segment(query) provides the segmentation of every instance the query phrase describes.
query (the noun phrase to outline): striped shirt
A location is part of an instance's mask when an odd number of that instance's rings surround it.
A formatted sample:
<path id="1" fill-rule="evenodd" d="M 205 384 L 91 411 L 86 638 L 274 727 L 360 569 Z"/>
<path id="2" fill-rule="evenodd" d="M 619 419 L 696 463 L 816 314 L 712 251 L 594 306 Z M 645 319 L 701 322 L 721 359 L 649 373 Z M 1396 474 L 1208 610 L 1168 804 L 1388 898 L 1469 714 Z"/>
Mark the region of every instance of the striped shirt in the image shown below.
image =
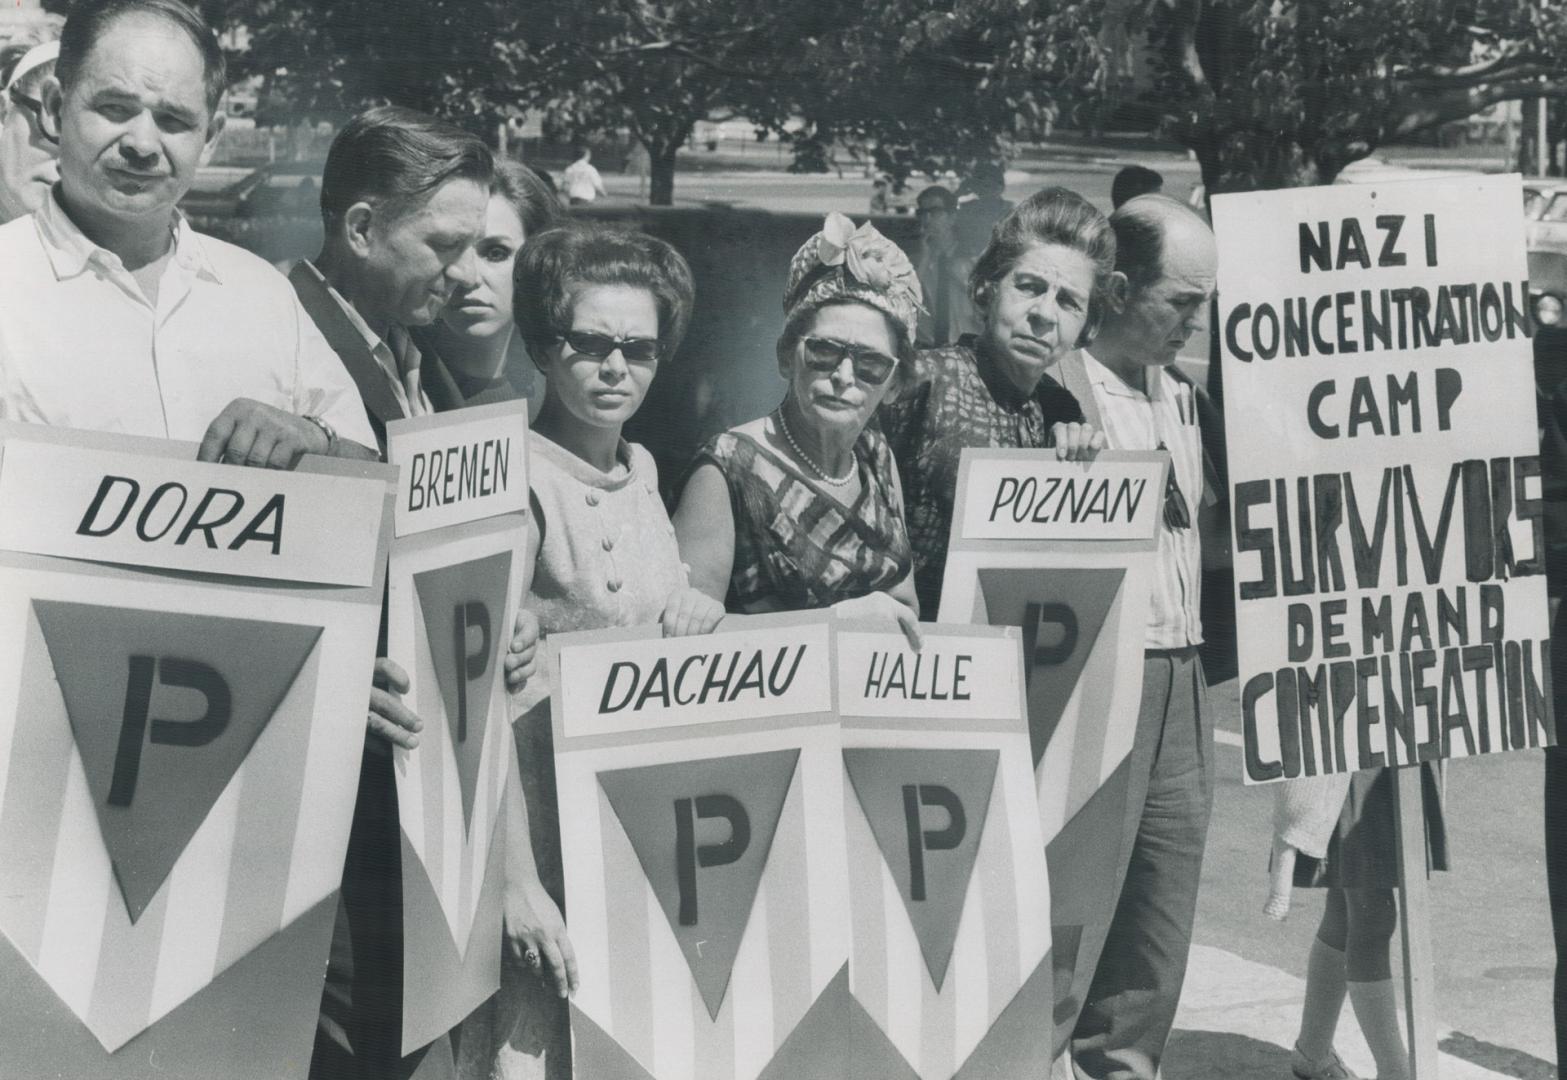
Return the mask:
<path id="1" fill-rule="evenodd" d="M 1185 528 L 1173 528 L 1161 518 L 1158 552 L 1145 643 L 1147 649 L 1177 649 L 1202 643 L 1200 596 L 1202 560 L 1197 520 L 1204 488 L 1203 449 L 1193 389 L 1161 366 L 1147 368 L 1148 394 L 1131 387 L 1085 350 L 1080 353 L 1102 422 L 1108 447 L 1117 450 L 1169 450 L 1175 477 L 1190 522 Z"/>

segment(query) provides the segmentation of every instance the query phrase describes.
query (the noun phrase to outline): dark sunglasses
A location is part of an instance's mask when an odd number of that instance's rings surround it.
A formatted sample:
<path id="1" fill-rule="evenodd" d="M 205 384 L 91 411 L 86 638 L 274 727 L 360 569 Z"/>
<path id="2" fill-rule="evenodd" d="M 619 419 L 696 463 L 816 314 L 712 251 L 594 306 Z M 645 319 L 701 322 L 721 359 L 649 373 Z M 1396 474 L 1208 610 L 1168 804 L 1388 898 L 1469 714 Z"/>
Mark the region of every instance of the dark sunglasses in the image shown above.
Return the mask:
<path id="1" fill-rule="evenodd" d="M 837 371 L 846 357 L 851 359 L 855 377 L 866 385 L 875 386 L 884 383 L 891 375 L 898 362 L 895 358 L 871 349 L 820 337 L 805 337 L 802 343 L 805 363 L 811 370 L 826 374 Z"/>
<path id="2" fill-rule="evenodd" d="M 44 139 L 52 144 L 59 144 L 59 132 L 52 125 L 52 120 L 40 100 L 27 95 L 13 86 L 8 92 L 11 101 L 31 114 L 34 124 Z"/>
<path id="3" fill-rule="evenodd" d="M 628 363 L 651 363 L 660 359 L 663 349 L 662 341 L 652 338 L 615 338 L 591 332 L 569 331 L 560 338 L 569 345 L 574 352 L 601 361 L 618 349 Z"/>

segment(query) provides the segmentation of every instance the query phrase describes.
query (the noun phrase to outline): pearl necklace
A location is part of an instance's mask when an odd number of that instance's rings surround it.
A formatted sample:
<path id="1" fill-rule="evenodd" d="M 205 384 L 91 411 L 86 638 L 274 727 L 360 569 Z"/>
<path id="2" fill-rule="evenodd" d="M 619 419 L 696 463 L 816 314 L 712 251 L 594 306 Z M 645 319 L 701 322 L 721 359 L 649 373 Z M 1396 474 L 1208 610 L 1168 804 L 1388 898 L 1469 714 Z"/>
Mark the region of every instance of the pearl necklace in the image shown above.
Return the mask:
<path id="1" fill-rule="evenodd" d="M 851 456 L 851 461 L 848 471 L 841 477 L 832 476 L 814 462 L 804 451 L 795 439 L 785 418 L 784 408 L 781 404 L 776 413 L 779 429 L 783 434 L 788 444 L 800 460 L 810 471 L 827 484 L 837 487 L 841 487 L 849 483 L 854 477 L 856 468 Z"/>

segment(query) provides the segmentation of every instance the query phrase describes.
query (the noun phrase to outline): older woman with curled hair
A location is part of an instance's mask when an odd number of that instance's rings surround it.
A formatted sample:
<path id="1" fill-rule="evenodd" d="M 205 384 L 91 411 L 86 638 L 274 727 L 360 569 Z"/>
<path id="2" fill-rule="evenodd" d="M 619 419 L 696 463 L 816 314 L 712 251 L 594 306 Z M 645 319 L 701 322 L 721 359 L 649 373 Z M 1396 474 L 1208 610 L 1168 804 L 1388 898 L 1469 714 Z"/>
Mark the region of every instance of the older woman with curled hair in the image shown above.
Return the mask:
<path id="1" fill-rule="evenodd" d="M 667 632 L 713 624 L 723 615 L 721 605 L 689 587 L 650 453 L 622 437 L 623 426 L 639 408 L 660 365 L 673 353 L 685 333 L 695 295 L 687 262 L 669 244 L 649 236 L 590 224 L 550 230 L 529 238 L 516 262 L 513 304 L 517 333 L 544 379 L 543 401 L 529 436 L 530 517 L 527 543 L 534 570 L 523 606 L 537 615 L 543 639 L 557 632 L 662 624 Z M 548 701 L 555 674 L 547 669 L 514 699 L 521 782 L 526 798 L 508 812 L 506 930 L 517 964 L 508 965 L 496 1004 L 494 1072 L 501 1079 L 569 1076 L 569 1038 L 563 999 L 577 982 L 575 961 L 560 915 L 562 876 Z"/>
<path id="2" fill-rule="evenodd" d="M 784 303 L 785 325 L 777 345 L 777 365 L 788 389 L 774 412 L 714 437 L 700 452 L 686 482 L 674 519 L 682 553 L 690 566 L 693 585 L 738 613 L 835 607 L 839 612 L 897 619 L 916 643 L 918 610 L 911 577 L 912 564 L 897 474 L 884 437 L 869 424 L 897 369 L 910 359 L 920 300 L 919 279 L 904 253 L 867 223 L 856 230 L 848 218 L 834 213 L 792 259 Z"/>
<path id="3" fill-rule="evenodd" d="M 955 345 L 919 352 L 880 407 L 879 420 L 897 461 L 907 507 L 909 532 L 915 559 L 915 582 L 921 610 L 935 618 L 939 602 L 961 450 L 966 447 L 1055 448 L 1058 457 L 1077 459 L 1103 447 L 1103 436 L 1086 425 L 1078 401 L 1048 374 L 1062 356 L 1091 342 L 1102 319 L 1106 292 L 1114 272 L 1115 237 L 1106 218 L 1082 197 L 1064 188 L 1052 186 L 1023 201 L 998 222 L 972 273 L 969 287 L 983 326 L 977 335 L 964 335 Z"/>

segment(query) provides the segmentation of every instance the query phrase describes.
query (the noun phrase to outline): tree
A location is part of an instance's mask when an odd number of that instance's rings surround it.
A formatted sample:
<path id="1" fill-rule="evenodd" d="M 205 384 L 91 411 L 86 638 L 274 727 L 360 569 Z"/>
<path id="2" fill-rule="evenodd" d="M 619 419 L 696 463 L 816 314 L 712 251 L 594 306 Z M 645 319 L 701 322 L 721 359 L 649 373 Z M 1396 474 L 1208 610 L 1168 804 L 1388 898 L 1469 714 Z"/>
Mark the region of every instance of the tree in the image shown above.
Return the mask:
<path id="1" fill-rule="evenodd" d="M 1038 14 L 1012 0 L 882 0 L 864 5 L 856 18 L 809 55 L 797 75 L 797 106 L 809 125 L 792 137 L 827 142 L 836 137 L 852 137 L 877 146 L 877 165 L 901 181 L 913 171 L 968 170 L 977 162 L 1005 157 L 1012 142 L 1036 137 L 1048 129 L 1055 113 L 1055 86 L 1076 59 L 1063 51 Z M 1032 25 L 1034 32 L 1020 41 L 1018 27 Z"/>
<path id="2" fill-rule="evenodd" d="M 288 122 L 304 118 L 340 122 L 370 105 L 395 103 L 470 123 L 493 121 L 506 112 L 495 104 L 515 93 L 515 78 L 500 43 L 517 31 L 512 5 L 502 0 L 435 0 L 389 4 L 379 0 L 230 0 L 220 6 L 226 24 L 246 28 L 246 46 L 231 55 L 233 77 L 262 76 L 263 87 L 258 109 L 262 122 Z"/>
<path id="3" fill-rule="evenodd" d="M 522 0 L 513 7 L 521 32 L 504 48 L 524 90 L 525 103 L 545 110 L 547 125 L 576 136 L 625 129 L 646 147 L 651 158 L 650 202 L 667 206 L 672 200 L 676 158 L 698 122 L 722 113 L 742 115 L 767 126 L 780 127 L 794 102 L 791 80 L 823 37 L 853 20 L 858 6 L 849 0 L 771 0 L 767 3 L 727 0 Z"/>
<path id="4" fill-rule="evenodd" d="M 1154 79 L 1143 99 L 1157 104 L 1167 133 L 1196 153 L 1210 193 L 1331 182 L 1346 165 L 1393 141 L 1475 113 L 1502 101 L 1567 90 L 1563 66 L 1567 33 L 1554 0 L 1100 0 L 1034 22 L 1030 32 L 1056 36 L 1074 25 L 1079 32 L 1078 70 L 1093 73 L 1087 82 L 1063 77 L 1059 91 L 1124 101 L 1143 48 Z"/>

